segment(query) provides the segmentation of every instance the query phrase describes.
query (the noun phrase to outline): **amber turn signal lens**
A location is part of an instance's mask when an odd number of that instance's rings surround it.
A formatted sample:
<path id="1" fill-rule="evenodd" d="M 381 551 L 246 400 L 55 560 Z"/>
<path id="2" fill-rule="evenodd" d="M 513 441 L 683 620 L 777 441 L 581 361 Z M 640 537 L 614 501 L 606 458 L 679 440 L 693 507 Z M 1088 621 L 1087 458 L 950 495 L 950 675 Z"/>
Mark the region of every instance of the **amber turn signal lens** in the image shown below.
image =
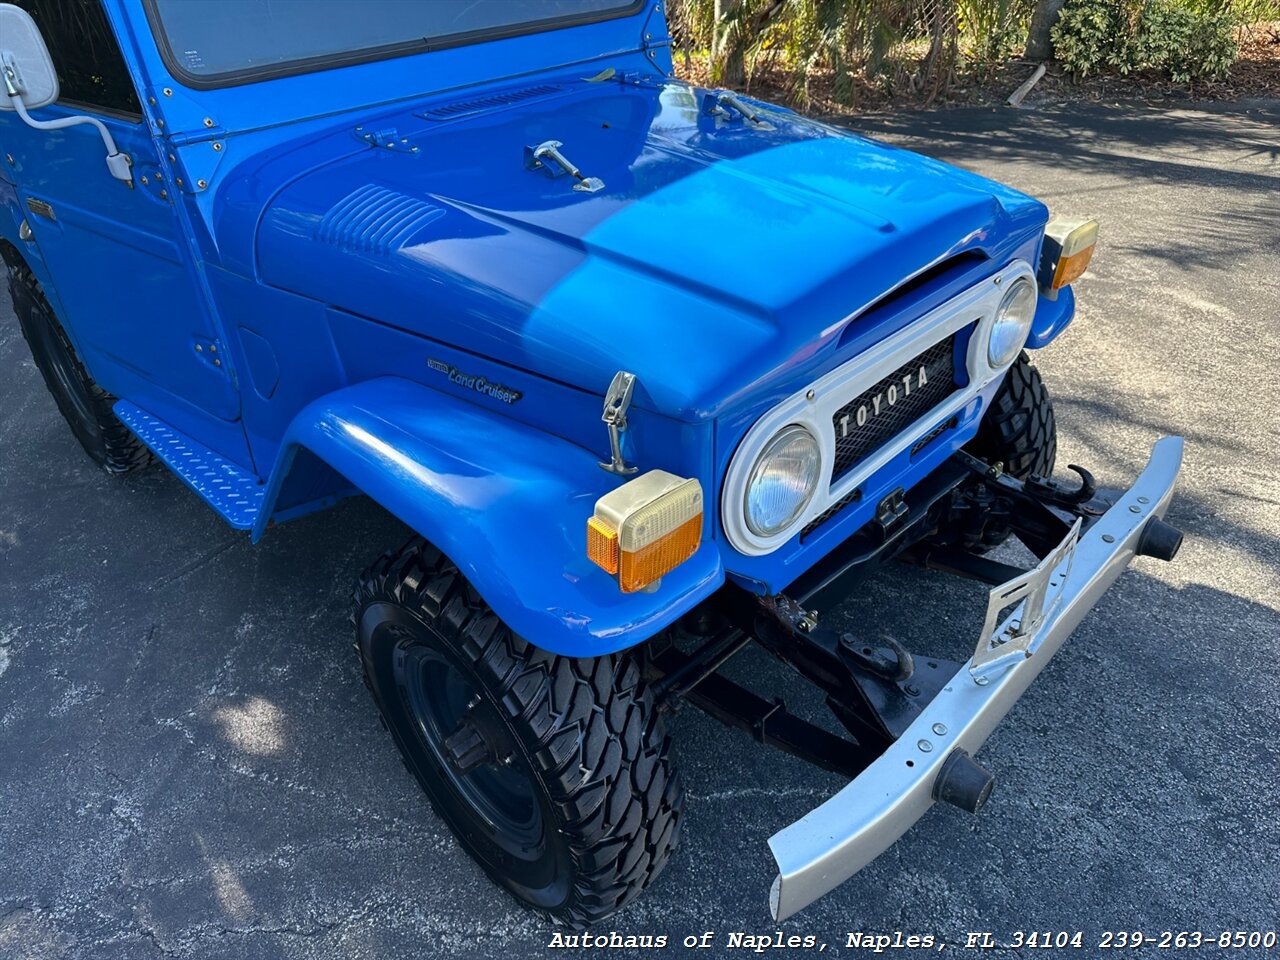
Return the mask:
<path id="1" fill-rule="evenodd" d="M 1042 249 L 1039 276 L 1042 289 L 1052 299 L 1056 292 L 1084 274 L 1091 260 L 1096 244 L 1099 227 L 1097 221 L 1090 219 L 1055 217 L 1047 224 Z"/>
<path id="2" fill-rule="evenodd" d="M 698 480 L 681 478 L 665 471 L 653 470 L 625 484 L 596 501 L 595 514 L 587 521 L 587 554 L 592 563 L 616 577 L 622 592 L 633 592 L 656 586 L 661 577 L 691 557 L 700 545 L 703 513 L 702 492 Z"/>
<path id="3" fill-rule="evenodd" d="M 664 575 L 691 557 L 700 544 L 702 517 L 700 513 L 652 543 L 634 552 L 622 552 L 619 574 L 619 586 L 623 592 L 635 592 L 659 580 Z"/>
<path id="4" fill-rule="evenodd" d="M 619 566 L 619 548 L 617 531 L 610 528 L 601 520 L 594 516 L 588 519 L 587 539 L 588 555 L 590 561 L 611 574 L 617 574 Z"/>
<path id="5" fill-rule="evenodd" d="M 1085 273 L 1095 249 L 1093 244 L 1070 256 L 1064 256 L 1059 259 L 1051 285 L 1051 289 L 1058 289 L 1071 283 Z"/>

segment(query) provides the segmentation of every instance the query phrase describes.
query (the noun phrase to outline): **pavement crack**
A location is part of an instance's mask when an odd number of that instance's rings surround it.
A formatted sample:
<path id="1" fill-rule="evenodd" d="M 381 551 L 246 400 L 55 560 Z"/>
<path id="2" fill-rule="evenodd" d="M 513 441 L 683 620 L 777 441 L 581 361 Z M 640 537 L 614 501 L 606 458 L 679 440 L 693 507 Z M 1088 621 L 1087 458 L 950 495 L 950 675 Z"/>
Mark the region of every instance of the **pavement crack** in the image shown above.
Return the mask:
<path id="1" fill-rule="evenodd" d="M 164 957 L 179 956 L 178 952 L 167 948 L 160 940 L 154 931 L 146 927 L 137 927 L 140 938 L 148 943 Z"/>
<path id="2" fill-rule="evenodd" d="M 37 914 L 49 912 L 49 908 L 33 901 L 27 901 L 0 905 L 0 926 L 11 918 L 22 913 L 30 913 Z"/>
<path id="3" fill-rule="evenodd" d="M 201 568 L 207 565 L 224 553 L 246 541 L 237 537 L 227 541 L 210 551 L 198 557 L 167 576 L 157 579 L 154 583 L 154 588 L 159 589 L 169 586 L 185 578 Z"/>

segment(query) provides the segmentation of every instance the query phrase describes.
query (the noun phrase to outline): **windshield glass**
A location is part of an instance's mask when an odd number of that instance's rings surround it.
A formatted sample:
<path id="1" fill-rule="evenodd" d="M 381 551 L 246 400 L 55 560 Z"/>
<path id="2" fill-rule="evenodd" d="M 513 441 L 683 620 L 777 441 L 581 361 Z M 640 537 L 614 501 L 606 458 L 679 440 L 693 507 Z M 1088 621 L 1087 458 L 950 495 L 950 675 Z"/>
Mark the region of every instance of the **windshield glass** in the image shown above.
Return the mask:
<path id="1" fill-rule="evenodd" d="M 358 61 L 557 27 L 624 14 L 640 6 L 635 0 L 151 0 L 151 7 L 174 67 L 183 75 L 200 80 L 228 77 L 254 77 L 302 69 L 318 69 Z"/>

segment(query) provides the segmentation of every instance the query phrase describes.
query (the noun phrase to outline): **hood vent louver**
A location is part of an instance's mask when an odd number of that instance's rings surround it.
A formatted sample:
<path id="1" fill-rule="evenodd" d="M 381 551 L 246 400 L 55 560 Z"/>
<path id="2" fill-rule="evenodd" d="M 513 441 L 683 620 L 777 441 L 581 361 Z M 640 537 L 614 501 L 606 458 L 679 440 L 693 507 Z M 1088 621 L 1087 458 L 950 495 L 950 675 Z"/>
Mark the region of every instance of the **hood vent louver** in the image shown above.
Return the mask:
<path id="1" fill-rule="evenodd" d="M 420 228 L 444 215 L 444 209 L 426 201 L 373 185 L 367 185 L 357 189 L 337 203 L 323 216 L 316 230 L 316 239 L 350 251 L 389 254 L 400 248 Z"/>
<path id="2" fill-rule="evenodd" d="M 561 91 L 562 87 L 558 85 L 545 84 L 526 88 L 515 89 L 473 99 L 443 104 L 423 111 L 417 114 L 421 118 L 434 121 L 444 121 L 496 110 L 518 102 L 545 98 Z"/>

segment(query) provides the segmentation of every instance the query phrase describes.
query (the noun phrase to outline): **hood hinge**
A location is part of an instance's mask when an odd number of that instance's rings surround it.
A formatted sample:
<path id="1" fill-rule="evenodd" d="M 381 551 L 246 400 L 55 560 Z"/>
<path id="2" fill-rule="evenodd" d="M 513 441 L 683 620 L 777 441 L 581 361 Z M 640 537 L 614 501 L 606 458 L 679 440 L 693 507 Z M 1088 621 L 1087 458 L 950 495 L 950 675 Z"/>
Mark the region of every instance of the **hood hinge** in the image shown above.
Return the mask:
<path id="1" fill-rule="evenodd" d="M 673 76 L 674 72 L 671 54 L 673 44 L 661 0 L 652 5 L 644 24 L 642 38 L 642 48 L 649 61 L 664 75 Z"/>

